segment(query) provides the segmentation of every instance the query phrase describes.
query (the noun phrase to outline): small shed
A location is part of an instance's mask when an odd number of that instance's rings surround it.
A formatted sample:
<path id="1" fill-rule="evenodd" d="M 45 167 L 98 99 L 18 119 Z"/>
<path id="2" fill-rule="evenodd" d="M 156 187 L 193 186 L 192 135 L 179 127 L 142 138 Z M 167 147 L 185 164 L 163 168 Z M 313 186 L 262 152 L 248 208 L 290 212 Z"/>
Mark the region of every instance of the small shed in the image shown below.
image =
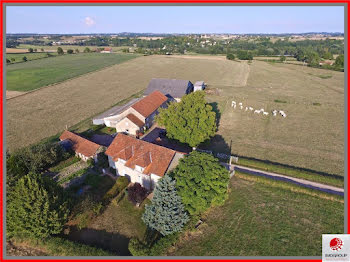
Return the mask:
<path id="1" fill-rule="evenodd" d="M 204 81 L 197 81 L 196 83 L 195 81 L 194 87 L 194 91 L 204 90 L 205 89 L 205 85 Z"/>

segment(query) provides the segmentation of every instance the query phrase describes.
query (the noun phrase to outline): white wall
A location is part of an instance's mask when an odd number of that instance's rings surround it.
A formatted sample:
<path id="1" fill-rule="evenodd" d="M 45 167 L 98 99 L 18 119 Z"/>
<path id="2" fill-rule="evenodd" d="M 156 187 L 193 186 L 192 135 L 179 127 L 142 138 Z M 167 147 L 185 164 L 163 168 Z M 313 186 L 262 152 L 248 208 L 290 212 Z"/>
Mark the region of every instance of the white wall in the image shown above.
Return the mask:
<path id="1" fill-rule="evenodd" d="M 116 169 L 116 175 L 121 176 L 127 176 L 131 183 L 138 183 L 142 185 L 144 187 L 149 190 L 153 190 L 154 186 L 160 178 L 160 177 L 154 174 L 148 175 L 143 174 L 143 173 L 125 166 L 125 161 L 121 161 L 119 160 L 114 162 L 112 158 L 109 155 L 108 157 L 110 165 L 110 166 Z M 112 161 L 113 163 L 110 162 Z"/>

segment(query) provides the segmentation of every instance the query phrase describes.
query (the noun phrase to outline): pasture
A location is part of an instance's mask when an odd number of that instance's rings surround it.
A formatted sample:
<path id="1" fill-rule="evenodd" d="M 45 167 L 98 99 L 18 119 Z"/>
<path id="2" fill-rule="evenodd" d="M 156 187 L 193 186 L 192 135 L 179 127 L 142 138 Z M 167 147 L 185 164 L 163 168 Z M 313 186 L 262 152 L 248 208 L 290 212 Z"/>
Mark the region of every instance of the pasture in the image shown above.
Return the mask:
<path id="1" fill-rule="evenodd" d="M 173 256 L 304 256 L 321 256 L 322 242 L 321 233 L 344 233 L 344 205 L 340 199 L 326 199 L 316 195 L 310 195 L 313 191 L 301 192 L 299 187 L 281 182 L 272 182 L 268 179 L 252 177 L 240 174 L 234 176 L 231 180 L 229 197 L 223 206 L 212 208 L 201 217 L 203 224 L 191 232 L 186 232 L 175 246 L 168 251 L 168 255 Z M 282 188 L 284 183 L 289 188 Z"/>
<path id="2" fill-rule="evenodd" d="M 76 54 L 59 56 L 20 63 L 7 65 L 7 84 L 6 88 L 10 91 L 28 91 L 59 82 L 87 73 L 94 71 L 135 58 L 135 55 L 88 53 L 90 54 Z"/>
<path id="3" fill-rule="evenodd" d="M 66 125 L 70 127 L 107 109 L 124 99 L 146 88 L 152 77 L 187 79 L 192 81 L 203 80 L 208 84 L 207 100 L 217 107 L 220 118 L 218 133 L 208 146 L 219 152 L 228 152 L 231 144 L 231 154 L 240 155 L 334 174 L 343 175 L 344 169 L 344 73 L 287 64 L 255 61 L 251 63 L 208 58 L 199 55 L 195 58 L 175 56 L 144 56 L 46 88 L 7 101 L 7 145 L 11 150 L 33 143 L 62 131 Z M 230 106 L 233 100 L 258 109 L 263 108 L 271 114 L 265 116 L 246 112 L 238 108 L 234 109 Z M 274 109 L 284 110 L 287 115 L 286 119 L 280 116 L 273 117 L 270 111 Z"/>
<path id="4" fill-rule="evenodd" d="M 271 161 L 283 164 L 305 168 L 343 176 L 344 172 L 344 73 L 287 64 L 253 61 L 249 66 L 249 76 L 246 85 L 238 86 L 233 85 L 223 86 L 208 81 L 209 87 L 207 98 L 209 102 L 216 103 L 220 114 L 220 120 L 218 134 L 210 145 L 218 151 L 229 151 L 230 146 L 233 154 Z M 254 114 L 251 110 L 245 111 L 246 106 L 267 111 L 270 115 Z M 271 110 L 282 110 L 288 115 L 285 119 L 281 115 L 273 116 Z M 232 101 L 243 102 L 243 111 L 237 106 L 235 110 L 231 105 Z"/>

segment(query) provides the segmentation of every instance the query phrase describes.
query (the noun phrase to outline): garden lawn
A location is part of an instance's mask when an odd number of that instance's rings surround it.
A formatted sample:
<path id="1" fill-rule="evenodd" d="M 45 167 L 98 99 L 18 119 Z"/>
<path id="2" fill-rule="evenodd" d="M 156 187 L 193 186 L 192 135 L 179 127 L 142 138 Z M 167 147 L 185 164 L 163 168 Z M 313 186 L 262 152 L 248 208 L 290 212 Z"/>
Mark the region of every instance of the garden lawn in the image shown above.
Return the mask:
<path id="1" fill-rule="evenodd" d="M 247 175 L 240 174 L 239 177 L 233 177 L 231 181 L 229 197 L 224 206 L 213 208 L 201 218 L 204 222 L 197 231 L 184 235 L 174 250 L 169 251 L 169 255 L 180 256 L 302 256 L 321 256 L 321 250 L 322 234 L 331 233 L 344 233 L 344 205 L 340 198 L 317 193 L 313 196 L 304 192 L 298 187 L 281 182 L 271 183 L 271 180 L 258 178 Z"/>
<path id="2" fill-rule="evenodd" d="M 101 69 L 105 67 L 121 63 L 136 57 L 136 55 L 124 54 L 117 54 L 84 53 L 80 54 L 65 55 L 32 61 L 24 63 L 11 64 L 7 66 L 7 90 L 16 91 L 28 91 L 59 82 L 84 74 Z"/>

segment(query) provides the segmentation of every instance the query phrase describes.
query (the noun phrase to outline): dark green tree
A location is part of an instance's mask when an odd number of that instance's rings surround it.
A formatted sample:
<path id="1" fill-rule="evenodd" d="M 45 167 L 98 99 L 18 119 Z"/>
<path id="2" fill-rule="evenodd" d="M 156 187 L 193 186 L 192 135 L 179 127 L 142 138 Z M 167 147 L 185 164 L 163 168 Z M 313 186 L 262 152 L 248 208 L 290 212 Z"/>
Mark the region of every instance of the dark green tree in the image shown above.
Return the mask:
<path id="1" fill-rule="evenodd" d="M 19 179 L 15 186 L 9 191 L 7 201 L 7 211 L 6 215 L 7 219 L 7 233 L 8 237 L 17 236 L 41 238 L 41 239 L 53 234 L 59 234 L 62 230 L 64 225 L 67 220 L 69 212 L 68 202 L 63 189 L 56 184 L 51 178 L 31 173 Z"/>
<path id="2" fill-rule="evenodd" d="M 33 53 L 34 51 L 34 49 L 33 48 L 29 48 L 28 51 L 29 53 Z"/>
<path id="3" fill-rule="evenodd" d="M 344 68 L 344 55 L 340 55 L 336 58 L 335 62 L 335 66 L 340 68 Z"/>
<path id="4" fill-rule="evenodd" d="M 58 55 L 63 55 L 64 53 L 63 49 L 60 47 L 58 47 L 57 50 Z"/>
<path id="5" fill-rule="evenodd" d="M 8 64 L 12 62 L 8 59 L 6 59 L 6 63 Z"/>
<path id="6" fill-rule="evenodd" d="M 73 54 L 74 51 L 72 49 L 68 49 L 67 52 L 69 54 Z"/>
<path id="7" fill-rule="evenodd" d="M 156 230 L 164 236 L 177 232 L 180 232 L 189 219 L 189 218 L 185 210 L 180 197 L 177 193 L 175 180 L 169 176 L 165 176 L 160 180 L 159 180 L 155 189 L 154 194 L 151 205 L 146 205 L 144 215 L 143 213 L 142 219 L 147 226 L 151 228 Z"/>
<path id="8" fill-rule="evenodd" d="M 211 106 L 205 100 L 205 93 L 202 91 L 197 91 L 183 97 L 181 102 L 177 103 L 171 103 L 167 109 L 160 109 L 160 113 L 157 117 L 157 122 L 166 128 L 167 132 L 167 137 L 171 139 L 175 139 L 192 147 L 196 147 L 197 146 L 214 135 L 216 130 L 216 115 Z"/>
<path id="9" fill-rule="evenodd" d="M 174 170 L 171 175 L 176 179 L 176 185 L 178 192 L 187 211 L 191 214 L 199 214 L 209 208 L 209 207 L 223 204 L 227 197 L 227 191 L 229 179 L 229 173 L 219 162 L 217 158 L 209 154 L 193 151 L 188 155 L 181 159 L 179 165 Z"/>
<path id="10" fill-rule="evenodd" d="M 27 57 L 25 56 L 21 59 L 25 62 L 27 61 Z"/>
<path id="11" fill-rule="evenodd" d="M 78 53 L 80 52 L 79 49 L 75 49 L 75 53 L 79 54 Z"/>
<path id="12" fill-rule="evenodd" d="M 87 46 L 84 50 L 84 53 L 90 53 L 91 51 Z"/>
<path id="13" fill-rule="evenodd" d="M 280 60 L 281 62 L 285 62 L 286 61 L 286 57 L 284 56 L 280 56 Z"/>

